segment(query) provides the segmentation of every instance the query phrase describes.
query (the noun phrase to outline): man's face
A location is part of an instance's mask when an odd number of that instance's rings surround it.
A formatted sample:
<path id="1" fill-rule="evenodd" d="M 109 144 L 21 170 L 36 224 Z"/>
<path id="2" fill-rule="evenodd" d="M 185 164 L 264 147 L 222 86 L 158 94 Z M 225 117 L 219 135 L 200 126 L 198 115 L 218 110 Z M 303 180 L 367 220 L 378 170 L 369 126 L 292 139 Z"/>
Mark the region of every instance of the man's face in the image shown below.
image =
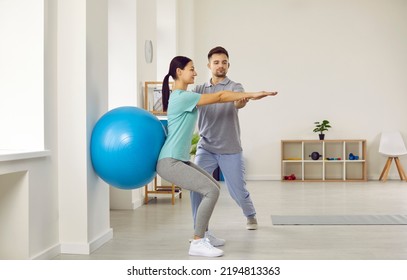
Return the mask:
<path id="1" fill-rule="evenodd" d="M 211 71 L 213 76 L 220 78 L 225 78 L 228 71 L 229 66 L 229 62 L 228 57 L 224 54 L 213 54 L 210 59 L 208 65 L 208 67 Z"/>

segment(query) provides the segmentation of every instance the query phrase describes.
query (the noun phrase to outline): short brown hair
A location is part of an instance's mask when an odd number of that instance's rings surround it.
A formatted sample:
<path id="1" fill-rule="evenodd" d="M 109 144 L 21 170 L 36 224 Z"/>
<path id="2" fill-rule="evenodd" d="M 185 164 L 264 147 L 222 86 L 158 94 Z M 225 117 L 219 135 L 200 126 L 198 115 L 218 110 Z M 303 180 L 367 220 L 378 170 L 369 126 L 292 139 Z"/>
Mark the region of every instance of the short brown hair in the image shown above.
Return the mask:
<path id="1" fill-rule="evenodd" d="M 229 57 L 228 53 L 226 49 L 220 46 L 218 46 L 213 48 L 209 51 L 208 56 L 208 60 L 210 59 L 213 54 L 225 54 L 229 59 Z"/>

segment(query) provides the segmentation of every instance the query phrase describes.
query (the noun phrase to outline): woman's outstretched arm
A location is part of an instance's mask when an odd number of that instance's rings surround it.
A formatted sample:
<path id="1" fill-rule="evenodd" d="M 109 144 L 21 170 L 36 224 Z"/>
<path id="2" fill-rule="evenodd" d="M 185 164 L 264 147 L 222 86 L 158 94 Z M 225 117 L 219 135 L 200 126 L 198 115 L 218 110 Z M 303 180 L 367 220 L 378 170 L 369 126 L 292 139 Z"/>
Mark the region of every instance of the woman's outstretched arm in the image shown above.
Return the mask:
<path id="1" fill-rule="evenodd" d="M 197 104 L 197 106 L 201 106 L 206 105 L 217 103 L 223 103 L 237 101 L 245 98 L 253 100 L 258 100 L 268 96 L 274 96 L 278 93 L 276 92 L 265 92 L 267 91 L 259 92 L 243 92 L 223 91 L 219 91 L 221 92 L 206 94 L 201 94 L 201 98 Z"/>

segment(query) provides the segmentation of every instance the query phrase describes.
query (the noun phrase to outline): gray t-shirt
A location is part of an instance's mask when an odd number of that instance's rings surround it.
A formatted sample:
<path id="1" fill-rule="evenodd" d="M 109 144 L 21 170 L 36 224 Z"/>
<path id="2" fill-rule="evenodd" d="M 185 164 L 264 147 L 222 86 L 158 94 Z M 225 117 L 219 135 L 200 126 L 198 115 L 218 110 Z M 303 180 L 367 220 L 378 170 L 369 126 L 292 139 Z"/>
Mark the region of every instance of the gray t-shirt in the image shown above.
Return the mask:
<path id="1" fill-rule="evenodd" d="M 235 106 L 233 101 L 226 103 L 219 103 L 208 105 L 198 107 L 198 127 L 201 138 L 198 144 L 199 147 L 201 147 L 210 152 L 218 154 L 231 154 L 240 153 L 242 150 L 240 138 L 240 128 L 238 116 L 238 110 Z M 216 85 L 212 85 L 211 82 L 196 86 L 193 90 L 198 93 L 213 93 L 224 90 L 239 92 L 244 92 L 243 86 L 239 83 L 233 82 L 227 76 L 224 80 Z"/>

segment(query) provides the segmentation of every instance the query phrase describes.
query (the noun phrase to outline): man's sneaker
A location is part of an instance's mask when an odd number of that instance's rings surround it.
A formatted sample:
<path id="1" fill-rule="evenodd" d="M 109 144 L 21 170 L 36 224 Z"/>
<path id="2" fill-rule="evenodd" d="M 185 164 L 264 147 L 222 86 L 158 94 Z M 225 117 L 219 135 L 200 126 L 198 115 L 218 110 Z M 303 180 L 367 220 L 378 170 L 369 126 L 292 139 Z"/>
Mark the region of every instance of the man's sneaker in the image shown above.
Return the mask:
<path id="1" fill-rule="evenodd" d="M 212 246 L 217 247 L 225 245 L 226 240 L 218 238 L 209 230 L 205 232 L 205 236 L 204 237 L 208 239 Z"/>
<path id="2" fill-rule="evenodd" d="M 257 219 L 254 217 L 250 218 L 247 218 L 247 222 L 246 229 L 251 230 L 256 230 L 258 228 Z"/>
<path id="3" fill-rule="evenodd" d="M 190 245 L 189 254 L 189 255 L 194 256 L 215 257 L 219 257 L 223 255 L 223 251 L 211 245 L 208 238 L 200 238 L 202 239 L 193 240 Z"/>

